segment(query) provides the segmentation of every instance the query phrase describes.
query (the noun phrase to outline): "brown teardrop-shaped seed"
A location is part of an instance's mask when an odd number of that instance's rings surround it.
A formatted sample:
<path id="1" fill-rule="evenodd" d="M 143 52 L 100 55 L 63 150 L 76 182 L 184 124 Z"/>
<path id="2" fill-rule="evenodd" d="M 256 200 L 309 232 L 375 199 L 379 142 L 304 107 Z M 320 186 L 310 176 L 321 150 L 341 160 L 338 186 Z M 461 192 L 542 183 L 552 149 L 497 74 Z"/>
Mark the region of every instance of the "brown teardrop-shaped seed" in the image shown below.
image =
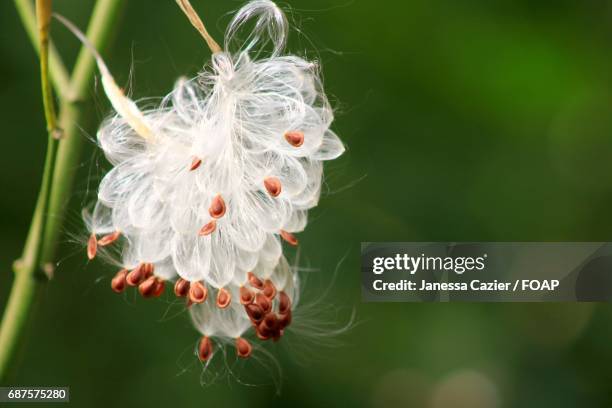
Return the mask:
<path id="1" fill-rule="evenodd" d="M 238 357 L 244 358 L 248 358 L 251 355 L 252 351 L 252 347 L 250 343 L 245 339 L 241 337 L 238 337 L 235 344 Z"/>
<path id="2" fill-rule="evenodd" d="M 256 332 L 258 335 L 262 340 L 266 340 L 274 336 L 275 331 L 276 327 L 269 327 L 269 325 L 265 323 L 265 320 L 263 320 L 257 325 L 256 330 Z"/>
<path id="3" fill-rule="evenodd" d="M 291 233 L 284 230 L 280 230 L 280 234 L 283 239 L 289 244 L 293 246 L 297 246 L 298 245 L 298 241 L 294 234 Z"/>
<path id="4" fill-rule="evenodd" d="M 121 233 L 120 231 L 116 231 L 114 232 L 106 235 L 101 238 L 96 243 L 100 246 L 104 246 L 112 244 L 114 242 L 120 237 Z"/>
<path id="5" fill-rule="evenodd" d="M 143 266 L 143 271 L 145 279 L 153 275 L 154 271 L 154 264 L 152 263 L 144 263 Z"/>
<path id="6" fill-rule="evenodd" d="M 260 340 L 265 341 L 270 339 L 270 334 L 269 332 L 264 330 L 265 331 L 260 330 L 257 326 L 255 333 L 256 331 L 256 335 Z"/>
<path id="7" fill-rule="evenodd" d="M 253 292 L 244 286 L 241 286 L 239 290 L 240 290 L 240 303 L 244 305 L 247 305 L 253 302 L 254 298 L 254 296 Z"/>
<path id="8" fill-rule="evenodd" d="M 189 170 L 192 171 L 196 170 L 201 165 L 202 161 L 203 160 L 197 157 L 194 157 L 193 159 Z"/>
<path id="9" fill-rule="evenodd" d="M 292 318 L 292 311 L 293 310 L 289 309 L 284 313 L 279 315 L 278 323 L 281 330 L 282 329 L 283 329 L 291 324 Z"/>
<path id="10" fill-rule="evenodd" d="M 218 308 L 224 309 L 228 307 L 230 305 L 231 301 L 231 295 L 226 289 L 222 288 L 221 287 L 218 291 L 216 300 L 216 304 Z"/>
<path id="11" fill-rule="evenodd" d="M 211 217 L 216 219 L 220 218 L 225 214 L 226 210 L 226 206 L 224 201 L 220 194 L 217 194 L 212 200 L 211 204 L 209 208 L 209 213 Z"/>
<path id="12" fill-rule="evenodd" d="M 287 312 L 291 305 L 291 301 L 289 297 L 284 291 L 280 291 L 279 294 L 279 298 L 278 309 L 280 314 L 283 314 Z"/>
<path id="13" fill-rule="evenodd" d="M 153 297 L 158 297 L 162 295 L 165 289 L 165 281 L 159 278 L 156 279 L 156 284 L 154 290 Z"/>
<path id="14" fill-rule="evenodd" d="M 151 276 L 148 278 L 138 286 L 138 290 L 141 295 L 146 298 L 153 296 L 155 290 L 156 284 L 156 278 L 153 276 Z"/>
<path id="15" fill-rule="evenodd" d="M 188 295 L 190 286 L 190 282 L 182 278 L 178 278 L 176 282 L 174 288 L 174 292 L 177 297 L 184 297 Z"/>
<path id="16" fill-rule="evenodd" d="M 245 306 L 245 310 L 250 319 L 253 323 L 257 323 L 261 321 L 264 317 L 264 313 L 260 305 L 254 304 L 250 304 Z"/>
<path id="17" fill-rule="evenodd" d="M 211 220 L 211 221 L 207 223 L 200 229 L 198 234 L 201 236 L 205 236 L 209 235 L 216 230 L 216 220 Z"/>
<path id="18" fill-rule="evenodd" d="M 212 342 L 209 337 L 205 336 L 203 336 L 200 341 L 198 347 L 198 356 L 201 362 L 202 361 L 207 361 L 212 356 L 213 352 L 213 347 Z"/>
<path id="19" fill-rule="evenodd" d="M 89 260 L 91 260 L 95 258 L 97 251 L 97 240 L 95 234 L 92 233 L 89 238 L 88 240 L 87 247 L 87 256 Z"/>
<path id="20" fill-rule="evenodd" d="M 267 313 L 260 325 L 269 330 L 273 331 L 277 329 L 278 327 L 278 320 L 277 316 L 273 313 Z"/>
<path id="21" fill-rule="evenodd" d="M 248 280 L 251 285 L 252 286 L 258 289 L 263 289 L 263 281 L 256 276 L 255 276 L 253 272 L 248 272 L 247 276 L 248 278 Z"/>
<path id="22" fill-rule="evenodd" d="M 262 290 L 262 292 L 269 300 L 273 300 L 276 295 L 277 291 L 275 286 L 271 280 L 267 279 L 264 282 L 264 286 Z"/>
<path id="23" fill-rule="evenodd" d="M 264 186 L 269 194 L 273 197 L 277 197 L 281 193 L 282 187 L 280 180 L 276 177 L 268 177 L 264 179 Z"/>
<path id="24" fill-rule="evenodd" d="M 201 281 L 197 281 L 190 284 L 189 295 L 189 300 L 193 303 L 202 303 L 206 300 L 208 291 L 205 285 Z"/>
<path id="25" fill-rule="evenodd" d="M 143 282 L 145 279 L 144 268 L 144 264 L 142 263 L 135 268 L 127 274 L 126 279 L 127 284 L 130 286 L 136 286 Z"/>
<path id="26" fill-rule="evenodd" d="M 264 313 L 268 313 L 271 311 L 272 307 L 272 303 L 268 297 L 267 297 L 262 293 L 257 293 L 255 296 L 255 303 L 261 307 Z"/>
<path id="27" fill-rule="evenodd" d="M 301 147 L 304 142 L 304 133 L 300 131 L 289 131 L 284 134 L 285 140 L 290 144 L 295 147 Z"/>
<path id="28" fill-rule="evenodd" d="M 126 269 L 122 269 L 115 275 L 111 281 L 111 287 L 114 292 L 119 293 L 123 292 L 125 290 L 126 284 L 126 276 L 128 272 L 128 270 Z"/>

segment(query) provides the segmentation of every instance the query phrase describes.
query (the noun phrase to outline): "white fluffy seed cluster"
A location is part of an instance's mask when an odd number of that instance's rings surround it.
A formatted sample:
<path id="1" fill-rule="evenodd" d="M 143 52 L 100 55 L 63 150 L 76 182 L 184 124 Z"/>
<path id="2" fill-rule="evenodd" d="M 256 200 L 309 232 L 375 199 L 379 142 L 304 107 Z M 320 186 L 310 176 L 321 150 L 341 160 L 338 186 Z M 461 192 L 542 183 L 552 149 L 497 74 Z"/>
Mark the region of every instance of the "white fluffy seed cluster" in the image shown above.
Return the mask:
<path id="1" fill-rule="evenodd" d="M 87 252 L 92 259 L 99 247 L 110 245 L 122 247 L 119 261 L 123 269 L 113 278 L 113 289 L 121 292 L 126 285 L 138 286 L 142 295 L 159 295 L 165 281 L 176 281 L 175 294 L 187 297 L 193 322 L 204 337 L 199 349 L 200 358 L 207 359 L 213 351 L 209 337 L 239 339 L 253 326 L 259 339 L 278 338 L 289 321 L 281 322 L 283 317 L 298 301 L 298 277 L 283 255 L 280 237 L 293 245 L 298 244 L 295 235 L 306 227 L 308 210 L 317 205 L 321 189 L 323 161 L 334 159 L 344 152 L 343 144 L 329 128 L 334 115 L 323 89 L 316 64 L 295 56 L 282 54 L 288 30 L 285 16 L 275 4 L 267 0 L 249 2 L 238 12 L 227 29 L 224 51 L 213 54 L 210 66 L 192 80 L 180 79 L 171 93 L 165 97 L 159 107 L 142 112 L 127 98 L 117 99 L 104 87 L 118 113 L 103 123 L 97 135 L 100 146 L 113 166 L 100 183 L 97 203 L 85 218 L 91 234 Z M 250 355 L 250 344 L 236 342 L 238 355 Z M 244 34 L 246 21 L 253 22 L 254 29 Z"/>

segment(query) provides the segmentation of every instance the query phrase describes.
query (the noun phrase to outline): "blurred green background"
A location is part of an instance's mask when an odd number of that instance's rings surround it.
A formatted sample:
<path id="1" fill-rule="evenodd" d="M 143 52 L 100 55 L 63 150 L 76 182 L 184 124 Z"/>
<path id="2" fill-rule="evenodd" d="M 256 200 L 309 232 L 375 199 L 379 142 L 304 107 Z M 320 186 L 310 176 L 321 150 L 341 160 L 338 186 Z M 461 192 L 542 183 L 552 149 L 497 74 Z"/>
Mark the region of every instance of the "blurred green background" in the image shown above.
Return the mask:
<path id="1" fill-rule="evenodd" d="M 327 188 L 307 230 L 301 236 L 301 265 L 310 268 L 306 297 L 316 298 L 338 274 L 328 300 L 338 306 L 338 313 L 320 317 L 341 327 L 355 308 L 358 324 L 329 348 L 295 337 L 290 344 L 275 346 L 283 370 L 280 396 L 273 386 L 246 387 L 228 379 L 207 387 L 200 385 L 201 369 L 188 354 L 198 336 L 185 315 L 167 318 L 169 299 L 151 301 L 114 295 L 108 285 L 113 271 L 98 262 L 87 265 L 83 249 L 69 238 L 83 233 L 78 211 L 91 195 L 105 162 L 88 142 L 71 202 L 55 279 L 48 284 L 28 337 L 14 385 L 71 386 L 71 406 L 302 407 L 354 406 L 365 407 L 612 407 L 612 307 L 590 304 L 361 304 L 359 249 L 360 241 L 582 241 L 612 241 L 612 1 L 426 0 L 387 1 L 291 0 L 291 17 L 305 35 L 292 34 L 290 50 L 322 61 L 326 88 L 338 112 L 334 128 L 348 145 L 347 155 L 327 166 Z M 12 281 L 11 262 L 19 256 L 39 187 L 46 138 L 40 99 L 37 60 L 10 0 L 0 2 L 0 149 L 1 165 L 0 302 L 5 302 Z M 135 98 L 165 95 L 179 75 L 194 76 L 210 53 L 172 1 L 133 0 L 126 3 L 106 60 L 120 84 L 130 85 Z M 218 40 L 238 1 L 192 0 Z M 99 88 L 91 88 L 89 119 L 82 122 L 83 136 L 94 135 L 96 127 L 110 109 Z M 94 1 L 55 0 L 55 9 L 84 28 Z M 74 59 L 79 44 L 66 30 L 54 24 L 55 42 L 68 63 Z"/>

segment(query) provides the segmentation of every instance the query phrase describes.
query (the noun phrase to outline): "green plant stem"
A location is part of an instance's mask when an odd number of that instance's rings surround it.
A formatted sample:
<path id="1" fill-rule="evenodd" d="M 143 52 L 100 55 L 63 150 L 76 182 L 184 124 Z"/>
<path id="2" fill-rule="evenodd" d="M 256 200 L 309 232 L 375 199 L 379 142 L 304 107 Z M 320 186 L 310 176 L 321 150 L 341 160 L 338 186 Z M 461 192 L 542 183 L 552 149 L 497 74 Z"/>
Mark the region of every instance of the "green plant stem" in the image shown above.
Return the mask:
<path id="1" fill-rule="evenodd" d="M 48 151 L 43 176 L 43 182 L 21 259 L 14 263 L 15 278 L 0 328 L 0 383 L 4 382 L 15 355 L 33 305 L 41 286 L 40 272 L 43 265 L 52 265 L 60 234 L 66 205 L 70 196 L 83 141 L 78 124 L 82 116 L 82 103 L 91 87 L 95 70 L 95 61 L 89 52 L 82 47 L 70 80 L 65 83 L 59 58 L 53 59 L 53 50 L 50 50 L 49 69 L 54 86 L 61 89 L 59 93 L 60 105 L 59 128 L 63 130 L 56 157 Z M 120 8 L 121 0 L 98 0 L 94 8 L 87 33 L 88 38 L 97 49 L 102 51 L 107 46 L 111 30 Z M 28 32 L 31 32 L 32 20 L 27 8 L 32 5 L 23 0 L 14 0 Z M 50 188 L 45 191 L 46 180 L 52 180 L 48 184 Z"/>
<path id="2" fill-rule="evenodd" d="M 60 57 L 52 43 L 49 43 L 49 74 L 57 95 L 61 95 L 69 88 L 70 80 L 68 73 Z M 31 0 L 15 0 L 15 6 L 26 31 L 36 51 L 40 53 L 40 45 L 38 39 L 38 33 L 34 8 L 33 4 Z"/>
<path id="3" fill-rule="evenodd" d="M 41 212 L 45 217 L 48 213 L 50 195 L 51 191 L 52 173 L 55 167 L 58 143 L 58 138 L 62 135 L 58 126 L 49 70 L 49 35 L 52 10 L 52 0 L 36 0 L 36 16 L 38 25 L 40 62 L 41 90 L 48 136 L 47 149 L 39 199 L 41 203 Z M 37 225 L 39 229 L 32 234 L 36 237 L 36 245 L 32 254 L 33 265 L 42 265 L 43 241 L 47 222 L 42 222 Z M 42 268 L 35 270 L 35 272 L 41 272 Z"/>
<path id="4" fill-rule="evenodd" d="M 84 102 L 91 91 L 96 65 L 95 59 L 91 52 L 82 47 L 76 61 L 71 78 L 69 91 L 61 105 L 60 126 L 65 132 L 58 151 L 57 162 L 53 175 L 53 192 L 50 198 L 48 226 L 44 240 L 48 244 L 43 247 L 43 260 L 48 261 L 53 260 L 60 235 L 67 203 L 71 194 L 74 179 L 85 139 L 78 125 L 83 112 Z M 113 23 L 117 18 L 124 0 L 98 0 L 94 8 L 86 34 L 91 43 L 102 53 L 108 47 L 112 33 Z"/>

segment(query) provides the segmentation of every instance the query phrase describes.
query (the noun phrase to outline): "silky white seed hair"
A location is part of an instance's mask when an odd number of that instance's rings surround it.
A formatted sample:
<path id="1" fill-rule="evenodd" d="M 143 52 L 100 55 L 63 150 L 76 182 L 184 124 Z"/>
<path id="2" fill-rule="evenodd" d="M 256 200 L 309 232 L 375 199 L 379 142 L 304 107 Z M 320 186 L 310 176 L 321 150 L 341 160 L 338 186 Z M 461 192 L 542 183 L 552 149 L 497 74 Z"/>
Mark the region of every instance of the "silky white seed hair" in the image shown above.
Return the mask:
<path id="1" fill-rule="evenodd" d="M 84 218 L 91 235 L 87 254 L 94 258 L 97 245 L 107 245 L 118 238 L 108 235 L 121 233 L 121 265 L 128 270 L 136 270 L 143 265 L 153 265 L 150 269 L 158 281 L 182 279 L 194 286 L 201 281 L 209 294 L 191 306 L 190 313 L 195 326 L 204 336 L 238 339 L 254 325 L 259 338 L 265 339 L 265 331 L 253 314 L 262 308 L 281 319 L 288 299 L 294 308 L 299 298 L 299 278 L 282 254 L 281 237 L 293 245 L 298 244 L 294 234 L 307 226 L 307 211 L 318 204 L 323 172 L 322 162 L 336 158 L 344 152 L 344 145 L 330 127 L 334 114 L 322 86 L 318 65 L 295 55 L 283 55 L 288 33 L 286 15 L 270 0 L 254 0 L 238 11 L 226 30 L 224 50 L 214 53 L 210 65 L 193 79 L 180 78 L 159 106 L 142 112 L 117 86 L 105 64 L 86 39 L 71 23 L 58 16 L 95 54 L 105 91 L 117 113 L 102 123 L 97 135 L 99 145 L 113 167 L 101 181 L 93 211 L 85 212 Z M 215 296 L 231 296 L 229 306 L 215 306 Z M 179 0 L 182 10 L 193 11 L 187 0 Z M 197 16 L 190 15 L 190 20 L 202 32 Z M 246 22 L 254 22 L 254 28 L 244 34 Z M 255 296 L 251 302 L 243 301 L 242 294 Z M 269 296 L 270 306 L 262 297 Z"/>

